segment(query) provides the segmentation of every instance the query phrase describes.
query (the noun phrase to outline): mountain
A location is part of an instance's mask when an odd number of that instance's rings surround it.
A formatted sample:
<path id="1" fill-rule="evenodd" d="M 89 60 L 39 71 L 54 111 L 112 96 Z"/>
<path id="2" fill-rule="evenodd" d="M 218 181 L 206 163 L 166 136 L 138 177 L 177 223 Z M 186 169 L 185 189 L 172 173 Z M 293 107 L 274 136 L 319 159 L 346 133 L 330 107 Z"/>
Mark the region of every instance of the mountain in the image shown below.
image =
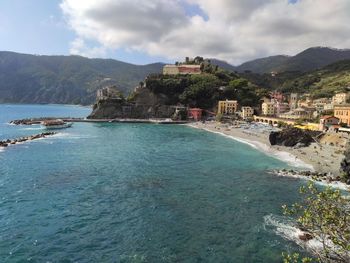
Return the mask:
<path id="1" fill-rule="evenodd" d="M 158 63 L 143 65 L 135 65 L 111 59 L 91 59 L 79 56 L 43 56 L 22 54 L 11 52 L 0 52 L 0 103 L 56 103 L 79 104 L 92 104 L 95 100 L 96 90 L 107 85 L 116 85 L 126 96 L 132 90 L 151 73 L 160 73 L 164 64 Z M 279 89 L 284 83 L 288 89 L 293 89 L 290 84 L 285 84 L 291 82 L 306 72 L 313 71 L 335 62 L 346 59 L 350 59 L 350 50 L 343 50 L 320 47 L 314 47 L 306 50 L 294 56 L 279 55 L 250 61 L 236 67 L 222 60 L 210 59 L 212 65 L 217 65 L 221 68 L 231 71 L 241 72 L 241 76 L 249 80 L 260 87 Z M 274 78 L 269 73 L 273 71 L 279 72 Z"/>
<path id="2" fill-rule="evenodd" d="M 116 85 L 124 94 L 128 94 L 135 87 L 148 75 L 152 73 L 159 73 L 164 65 L 161 63 L 157 63 L 145 65 L 135 65 L 111 59 L 91 59 L 79 56 L 43 56 L 22 54 L 11 52 L 0 52 L 0 103 L 54 103 L 77 104 L 92 104 L 95 100 L 96 89 L 108 85 Z"/>
<path id="3" fill-rule="evenodd" d="M 230 71 L 236 71 L 237 69 L 238 68 L 234 66 L 225 61 L 216 59 L 215 58 L 211 58 L 209 59 L 212 65 L 216 65 L 223 69 Z"/>
<path id="4" fill-rule="evenodd" d="M 282 72 L 272 76 L 271 74 L 267 73 L 261 74 L 250 72 L 239 73 L 239 75 L 259 87 L 265 88 L 269 90 L 278 90 L 288 94 L 293 92 L 302 93 L 309 93 L 313 98 L 330 97 L 339 92 L 350 91 L 350 60 L 342 60 L 326 66 L 322 68 L 307 72 L 291 71 Z"/>
<path id="5" fill-rule="evenodd" d="M 332 64 L 328 65 L 324 68 L 305 73 L 296 77 L 286 78 L 280 88 L 284 92 L 304 92 L 309 93 L 316 98 L 333 96 L 335 93 L 340 92 L 349 91 L 350 87 L 350 60 L 343 60 Z"/>
<path id="6" fill-rule="evenodd" d="M 287 56 L 281 55 L 258 59 L 247 62 L 242 64 L 235 69 L 239 72 L 250 71 L 257 73 L 267 73 L 274 72 L 297 71 L 306 72 L 321 68 L 332 63 L 342 60 L 346 59 L 350 59 L 350 49 L 336 49 L 324 47 L 314 47 L 305 50 L 298 54 L 294 56 Z"/>
<path id="7" fill-rule="evenodd" d="M 258 59 L 246 62 L 235 68 L 238 72 L 242 72 L 249 71 L 256 73 L 269 73 L 273 71 L 276 71 L 276 69 L 288 61 L 289 56 L 280 55 L 276 55 L 278 56 L 272 56 Z"/>

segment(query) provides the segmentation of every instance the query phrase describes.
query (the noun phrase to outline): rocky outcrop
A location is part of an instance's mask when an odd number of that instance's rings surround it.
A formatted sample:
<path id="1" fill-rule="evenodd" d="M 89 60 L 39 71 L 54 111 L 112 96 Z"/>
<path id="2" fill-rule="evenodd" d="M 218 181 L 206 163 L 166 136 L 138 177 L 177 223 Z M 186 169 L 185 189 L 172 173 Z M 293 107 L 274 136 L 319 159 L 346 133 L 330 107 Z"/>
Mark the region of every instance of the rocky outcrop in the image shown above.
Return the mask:
<path id="1" fill-rule="evenodd" d="M 43 138 L 56 134 L 55 132 L 46 132 L 38 134 L 29 136 L 17 138 L 18 139 L 9 139 L 0 141 L 0 147 L 8 147 L 9 145 L 13 145 L 15 144 L 24 142 L 38 139 Z"/>
<path id="2" fill-rule="evenodd" d="M 291 170 L 283 169 L 281 170 L 274 170 L 270 173 L 275 174 L 279 176 L 289 177 L 300 178 L 306 178 L 315 181 L 327 183 L 339 182 L 343 182 L 342 178 L 338 175 L 335 175 L 331 173 L 327 173 L 314 171 L 304 170 L 306 171 L 298 170 Z"/>
<path id="3" fill-rule="evenodd" d="M 303 130 L 296 128 L 286 128 L 281 131 L 275 132 L 271 132 L 269 136 L 269 140 L 271 145 L 278 145 L 290 147 L 304 147 L 309 146 L 312 142 L 316 141 L 313 139 L 321 133 L 316 131 Z"/>
<path id="4" fill-rule="evenodd" d="M 298 235 L 298 238 L 303 241 L 305 242 L 313 239 L 314 238 L 313 235 L 308 232 L 302 232 L 302 233 Z"/>
<path id="5" fill-rule="evenodd" d="M 349 184 L 350 184 L 350 143 L 348 143 L 346 147 L 346 149 L 344 153 L 344 159 L 342 160 L 340 169 L 342 173 L 343 179 L 345 181 Z"/>
<path id="6" fill-rule="evenodd" d="M 175 113 L 175 108 L 167 104 L 167 96 L 160 94 L 155 94 L 145 87 L 141 87 L 135 92 L 134 97 L 131 101 L 128 101 L 123 98 L 113 98 L 101 99 L 96 102 L 93 107 L 93 111 L 88 117 L 88 119 L 104 119 L 127 118 L 143 119 L 152 118 L 169 118 Z"/>

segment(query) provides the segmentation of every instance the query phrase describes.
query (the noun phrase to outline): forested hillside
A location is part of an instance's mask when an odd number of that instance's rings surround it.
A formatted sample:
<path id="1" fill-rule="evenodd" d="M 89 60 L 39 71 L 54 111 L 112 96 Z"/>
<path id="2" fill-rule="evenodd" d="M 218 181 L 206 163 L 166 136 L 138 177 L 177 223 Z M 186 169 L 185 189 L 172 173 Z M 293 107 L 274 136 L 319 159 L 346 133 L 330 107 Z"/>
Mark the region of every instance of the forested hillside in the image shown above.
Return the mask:
<path id="1" fill-rule="evenodd" d="M 110 59 L 90 59 L 78 56 L 40 56 L 21 54 L 10 52 L 0 52 L 0 103 L 10 102 L 21 103 L 55 103 L 78 104 L 89 104 L 94 102 L 95 98 L 95 93 L 98 88 L 108 85 L 116 85 L 123 93 L 127 94 L 142 81 L 149 73 L 158 73 L 161 71 L 163 64 L 158 63 L 141 66 Z"/>

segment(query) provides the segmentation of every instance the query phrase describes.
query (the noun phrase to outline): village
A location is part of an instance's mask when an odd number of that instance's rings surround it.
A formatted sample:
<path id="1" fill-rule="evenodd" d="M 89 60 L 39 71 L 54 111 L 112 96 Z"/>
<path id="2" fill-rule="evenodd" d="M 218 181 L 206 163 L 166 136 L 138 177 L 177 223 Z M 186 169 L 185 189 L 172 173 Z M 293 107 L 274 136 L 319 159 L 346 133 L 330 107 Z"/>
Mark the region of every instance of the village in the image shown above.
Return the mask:
<path id="1" fill-rule="evenodd" d="M 222 122 L 242 121 L 263 123 L 278 127 L 289 125 L 300 129 L 332 133 L 341 132 L 350 132 L 350 96 L 350 92 L 344 92 L 336 93 L 333 97 L 313 98 L 310 94 L 304 93 L 292 93 L 286 94 L 276 90 L 269 92 L 268 96 L 262 97 L 258 106 L 248 105 L 241 105 L 240 101 L 228 98 L 227 99 L 218 101 L 216 109 L 204 109 L 180 104 L 167 106 L 167 117 L 177 120 L 199 121 L 216 120 Z M 187 75 L 195 75 L 202 74 L 202 65 L 197 61 L 186 58 L 186 62 L 173 65 L 164 65 L 162 74 L 166 76 Z M 97 91 L 97 101 L 113 100 L 115 102 L 120 102 L 123 96 L 113 87 L 105 87 Z M 121 108 L 124 115 L 128 115 L 136 107 L 133 103 L 124 104 Z M 143 108 L 150 105 L 142 104 Z M 138 86 L 135 90 L 141 89 Z"/>
<path id="2" fill-rule="evenodd" d="M 301 129 L 305 129 L 326 132 L 350 132 L 349 125 L 350 127 L 350 92 L 344 92 L 337 93 L 332 97 L 328 97 L 313 99 L 310 94 L 303 94 L 295 93 L 285 94 L 277 90 L 269 92 L 269 96 L 262 97 L 259 107 L 248 105 L 240 105 L 240 101 L 227 99 L 222 101 L 218 101 L 216 113 L 215 111 L 216 120 L 225 121 L 235 120 L 239 119 L 247 121 L 252 121 L 266 123 L 275 126 L 291 125 Z M 190 74 L 201 74 L 201 65 L 191 65 L 181 64 L 179 65 L 165 65 L 163 69 L 163 75 Z M 204 120 L 203 115 L 207 116 L 207 119 L 212 119 L 214 113 L 198 108 L 188 108 L 188 118 L 197 121 Z"/>

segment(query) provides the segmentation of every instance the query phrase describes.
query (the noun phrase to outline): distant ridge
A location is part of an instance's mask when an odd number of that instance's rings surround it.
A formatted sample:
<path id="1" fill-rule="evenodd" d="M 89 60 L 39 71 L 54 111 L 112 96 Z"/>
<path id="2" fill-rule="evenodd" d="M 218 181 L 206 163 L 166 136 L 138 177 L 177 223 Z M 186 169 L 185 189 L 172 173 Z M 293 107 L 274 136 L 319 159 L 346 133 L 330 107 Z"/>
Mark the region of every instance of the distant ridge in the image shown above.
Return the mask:
<path id="1" fill-rule="evenodd" d="M 91 59 L 79 56 L 62 56 L 30 55 L 4 51 L 0 52 L 0 103 L 10 102 L 21 103 L 55 103 L 78 104 L 92 104 L 95 100 L 95 93 L 98 88 L 107 85 L 116 85 L 127 95 L 141 81 L 151 73 L 160 73 L 163 66 L 162 62 L 145 65 L 135 65 L 111 59 Z"/>
<path id="2" fill-rule="evenodd" d="M 326 47 L 313 47 L 305 50 L 301 52 L 294 56 L 289 56 L 281 55 L 258 59 L 247 62 L 242 64 L 235 69 L 239 72 L 250 71 L 256 73 L 269 73 L 275 71 L 275 72 L 296 71 L 305 72 L 321 68 L 325 66 L 344 59 L 350 59 L 350 49 L 338 49 Z"/>
<path id="3" fill-rule="evenodd" d="M 127 96 L 146 76 L 152 73 L 160 73 L 164 64 L 156 63 L 145 65 L 136 65 L 112 59 L 91 59 L 79 56 L 61 56 L 31 55 L 5 51 L 0 52 L 0 103 L 49 103 L 82 104 L 92 104 L 95 100 L 96 89 L 108 85 L 116 85 Z M 213 58 L 210 59 L 213 64 L 230 71 L 244 72 L 248 71 L 260 74 L 274 72 L 300 72 L 296 73 L 281 74 L 284 80 L 301 74 L 319 69 L 336 62 L 350 58 L 350 49 L 338 49 L 326 47 L 314 47 L 305 50 L 294 56 L 278 55 L 249 61 L 239 66 L 234 66 L 224 61 Z M 242 75 L 261 87 L 270 86 L 270 81 L 264 76 L 246 73 Z M 283 83 L 275 78 L 273 82 L 276 87 Z"/>

